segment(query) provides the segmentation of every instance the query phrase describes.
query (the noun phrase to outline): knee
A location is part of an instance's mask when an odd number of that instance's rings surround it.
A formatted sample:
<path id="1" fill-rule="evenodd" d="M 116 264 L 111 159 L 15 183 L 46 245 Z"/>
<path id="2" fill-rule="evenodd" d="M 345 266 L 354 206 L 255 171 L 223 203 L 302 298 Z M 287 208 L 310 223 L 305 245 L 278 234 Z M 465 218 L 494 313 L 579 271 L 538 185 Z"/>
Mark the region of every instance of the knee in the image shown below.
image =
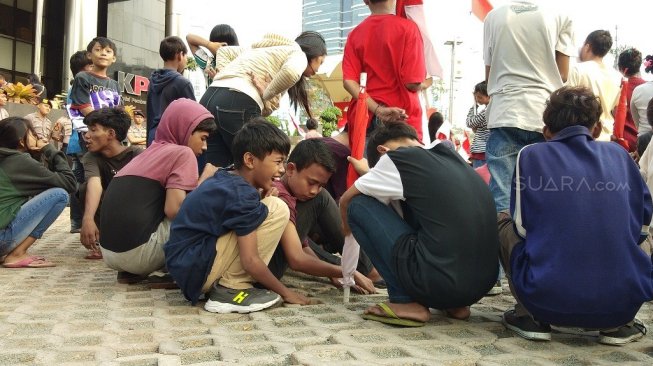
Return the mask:
<path id="1" fill-rule="evenodd" d="M 65 205 L 69 202 L 69 193 L 65 190 L 61 188 L 52 188 L 46 191 L 48 193 L 56 203 L 61 203 Z"/>
<path id="2" fill-rule="evenodd" d="M 347 215 L 349 223 L 354 222 L 361 220 L 366 220 L 369 216 L 371 212 L 369 211 L 374 211 L 373 207 L 377 205 L 384 205 L 373 197 L 361 194 L 356 196 L 351 200 L 347 209 Z"/>
<path id="3" fill-rule="evenodd" d="M 289 209 L 285 202 L 278 198 L 279 197 L 270 196 L 264 198 L 261 202 L 267 206 L 268 210 L 268 219 L 277 219 L 285 221 L 288 221 L 290 217 Z"/>

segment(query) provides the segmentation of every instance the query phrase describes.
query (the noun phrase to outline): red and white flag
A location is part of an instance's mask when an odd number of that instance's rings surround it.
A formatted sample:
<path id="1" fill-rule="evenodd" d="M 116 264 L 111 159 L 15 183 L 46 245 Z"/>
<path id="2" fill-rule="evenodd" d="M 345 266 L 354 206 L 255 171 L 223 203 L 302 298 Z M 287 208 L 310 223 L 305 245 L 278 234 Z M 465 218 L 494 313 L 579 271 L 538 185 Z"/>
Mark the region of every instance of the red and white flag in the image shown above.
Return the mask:
<path id="1" fill-rule="evenodd" d="M 482 21 L 484 21 L 484 20 L 487 15 L 493 8 L 489 0 L 472 0 L 472 13 Z"/>
<path id="2" fill-rule="evenodd" d="M 436 76 L 441 79 L 443 74 L 443 70 L 436 53 L 427 28 L 427 24 L 423 7 L 423 0 L 397 0 L 396 5 L 396 15 L 409 19 L 416 23 L 422 36 L 424 47 L 425 63 L 428 75 L 432 76 Z"/>

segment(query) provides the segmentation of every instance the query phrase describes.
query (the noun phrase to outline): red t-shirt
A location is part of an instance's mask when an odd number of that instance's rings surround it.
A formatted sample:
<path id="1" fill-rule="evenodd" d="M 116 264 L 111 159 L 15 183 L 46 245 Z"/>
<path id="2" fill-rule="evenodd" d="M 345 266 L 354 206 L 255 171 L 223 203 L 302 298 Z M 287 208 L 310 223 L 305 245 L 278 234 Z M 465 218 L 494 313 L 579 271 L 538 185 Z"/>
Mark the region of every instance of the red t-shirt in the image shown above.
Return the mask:
<path id="1" fill-rule="evenodd" d="M 426 74 L 423 41 L 417 25 L 412 21 L 391 14 L 387 15 L 371 15 L 350 32 L 345 46 L 342 67 L 344 80 L 353 80 L 359 83 L 361 72 L 367 72 L 367 92 L 373 100 L 387 106 L 404 108 L 409 117 L 407 122 L 417 130 L 419 138 L 422 139 L 422 112 L 418 94 L 407 89 L 404 84 L 413 83 L 420 83 L 425 80 Z M 352 99 L 348 111 L 348 120 L 352 120 L 351 115 L 355 109 L 356 99 Z M 370 118 L 374 115 L 370 112 Z"/>
<path id="2" fill-rule="evenodd" d="M 646 82 L 641 77 L 630 77 L 626 85 L 627 101 L 627 111 L 624 129 L 624 139 L 628 141 L 630 153 L 637 150 L 637 140 L 638 130 L 636 125 L 633 119 L 630 109 L 630 104 L 634 88 Z"/>
<path id="3" fill-rule="evenodd" d="M 277 188 L 279 192 L 278 197 L 279 198 L 286 203 L 289 209 L 290 213 L 290 221 L 296 226 L 296 205 L 297 199 L 289 191 L 288 187 L 281 181 L 276 181 L 272 184 Z"/>

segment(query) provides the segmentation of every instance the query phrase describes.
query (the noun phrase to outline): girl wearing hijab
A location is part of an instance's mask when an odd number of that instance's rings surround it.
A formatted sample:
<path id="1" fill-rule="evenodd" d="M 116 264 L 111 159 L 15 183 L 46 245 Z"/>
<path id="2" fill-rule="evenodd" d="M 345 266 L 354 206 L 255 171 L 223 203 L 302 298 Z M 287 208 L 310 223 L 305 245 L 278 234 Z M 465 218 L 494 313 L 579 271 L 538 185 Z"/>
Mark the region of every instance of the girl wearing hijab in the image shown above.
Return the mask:
<path id="1" fill-rule="evenodd" d="M 163 244 L 168 240 L 170 226 L 188 192 L 192 191 L 207 177 L 215 172 L 216 168 L 208 164 L 200 178 L 196 158 L 205 151 L 207 138 L 216 128 L 213 116 L 197 102 L 184 98 L 173 101 L 164 112 L 152 144 L 117 173 L 106 191 L 102 209 L 100 226 L 102 235 L 101 248 L 105 263 L 111 268 L 118 270 L 118 283 L 132 283 L 140 281 L 147 275 L 164 267 L 165 263 Z"/>

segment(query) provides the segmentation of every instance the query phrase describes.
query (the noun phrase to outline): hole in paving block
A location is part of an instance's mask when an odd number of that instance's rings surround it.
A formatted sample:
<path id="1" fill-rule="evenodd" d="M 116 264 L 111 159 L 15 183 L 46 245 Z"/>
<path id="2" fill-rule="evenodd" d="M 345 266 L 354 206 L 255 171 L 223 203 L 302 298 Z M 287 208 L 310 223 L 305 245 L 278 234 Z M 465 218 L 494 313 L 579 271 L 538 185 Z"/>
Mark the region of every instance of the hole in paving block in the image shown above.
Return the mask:
<path id="1" fill-rule="evenodd" d="M 637 359 L 633 357 L 632 356 L 622 352 L 611 352 L 606 354 L 600 355 L 600 358 L 607 361 L 614 362 L 620 362 L 637 361 Z"/>
<path id="2" fill-rule="evenodd" d="M 273 318 L 280 317 L 286 317 L 295 316 L 296 314 L 293 310 L 280 308 L 278 308 L 266 312 L 266 316 L 267 315 Z"/>
<path id="3" fill-rule="evenodd" d="M 443 345 L 439 346 L 435 346 L 426 348 L 426 351 L 430 354 L 431 354 L 435 356 L 441 355 L 439 356 L 457 356 L 462 355 L 462 353 L 460 349 L 454 346 L 446 345 Z"/>
<path id="4" fill-rule="evenodd" d="M 187 327 L 201 325 L 202 323 L 200 319 L 194 318 L 172 318 L 174 319 L 169 319 L 168 322 L 174 327 Z"/>
<path id="5" fill-rule="evenodd" d="M 149 308 L 144 308 L 146 309 L 138 309 L 120 310 L 120 315 L 123 317 L 127 318 L 144 317 L 151 317 L 153 314 L 153 309 Z"/>
<path id="6" fill-rule="evenodd" d="M 199 313 L 199 309 L 192 307 L 188 307 L 186 308 L 178 308 L 168 309 L 168 314 L 173 315 L 198 315 Z"/>
<path id="7" fill-rule="evenodd" d="M 149 343 L 154 342 L 154 338 L 152 334 L 145 333 L 139 334 L 135 334 L 131 333 L 133 334 L 121 334 L 120 337 L 120 342 L 125 345 L 143 343 Z"/>
<path id="8" fill-rule="evenodd" d="M 96 346 L 101 344 L 102 342 L 102 338 L 98 336 L 87 336 L 85 337 L 78 337 L 70 338 L 66 339 L 64 344 L 67 346 Z"/>
<path id="9" fill-rule="evenodd" d="M 477 334 L 467 329 L 450 329 L 443 332 L 449 337 L 456 338 L 473 338 L 478 336 Z"/>
<path id="10" fill-rule="evenodd" d="M 157 345 L 152 345 L 148 346 L 144 345 L 131 345 L 121 349 L 120 348 L 116 349 L 117 358 L 143 355 L 157 353 L 158 349 Z"/>
<path id="11" fill-rule="evenodd" d="M 329 316 L 317 318 L 322 322 L 328 324 L 347 323 L 351 322 L 345 317 L 335 315 L 337 316 Z"/>
<path id="12" fill-rule="evenodd" d="M 364 334 L 360 335 L 352 335 L 352 338 L 358 342 L 362 343 L 381 342 L 386 340 L 386 337 L 383 336 L 379 334 Z"/>
<path id="13" fill-rule="evenodd" d="M 251 331 L 256 330 L 259 328 L 253 323 L 233 323 L 229 324 L 226 324 L 225 327 L 233 331 Z"/>
<path id="14" fill-rule="evenodd" d="M 317 315 L 318 314 L 326 314 L 333 313 L 335 312 L 333 308 L 326 306 L 312 305 L 314 306 L 308 306 L 301 308 L 302 311 L 307 312 L 311 314 Z"/>
<path id="15" fill-rule="evenodd" d="M 495 346 L 496 345 L 490 344 L 486 344 L 482 345 L 479 345 L 471 347 L 477 352 L 483 356 L 487 356 L 500 354 L 505 353 Z"/>
<path id="16" fill-rule="evenodd" d="M 199 339 L 181 340 L 179 342 L 181 345 L 182 349 L 196 348 L 205 347 L 209 347 L 214 345 L 214 343 L 213 339 L 209 338 L 203 338 Z"/>
<path id="17" fill-rule="evenodd" d="M 182 365 L 184 365 L 205 362 L 220 361 L 221 357 L 219 351 L 215 350 L 198 350 L 194 351 L 185 352 L 180 355 Z"/>
<path id="18" fill-rule="evenodd" d="M 154 328 L 154 322 L 152 321 L 139 321 L 137 322 L 121 322 L 121 329 L 126 330 L 148 329 L 150 329 Z"/>
<path id="19" fill-rule="evenodd" d="M 267 341 L 268 337 L 264 334 L 260 333 L 249 333 L 242 335 L 230 336 L 230 340 L 231 340 L 235 343 L 257 342 L 263 341 Z"/>
<path id="20" fill-rule="evenodd" d="M 273 321 L 277 327 L 301 327 L 306 326 L 305 322 L 303 320 L 299 319 L 278 319 Z"/>
<path id="21" fill-rule="evenodd" d="M 597 342 L 596 342 L 595 338 L 591 338 L 583 337 L 571 336 L 573 337 L 561 338 L 558 340 L 559 342 L 572 347 L 584 348 L 587 347 L 594 347 L 598 346 Z"/>
<path id="22" fill-rule="evenodd" d="M 326 350 L 319 350 L 313 353 L 316 358 L 323 361 L 340 361 L 355 360 L 355 358 L 350 352 L 343 350 L 338 350 L 328 349 Z"/>
<path id="23" fill-rule="evenodd" d="M 581 359 L 574 355 L 569 356 L 564 358 L 560 358 L 552 360 L 556 365 L 567 366 L 589 366 L 593 365 L 593 362 Z"/>
<path id="24" fill-rule="evenodd" d="M 281 335 L 286 338 L 300 338 L 317 336 L 315 332 L 311 330 L 303 330 L 299 331 L 291 331 L 282 333 Z"/>
<path id="25" fill-rule="evenodd" d="M 239 349 L 245 357 L 252 357 L 270 355 L 274 355 L 278 353 L 275 347 L 268 345 L 260 345 L 262 346 L 248 347 L 243 347 Z"/>
<path id="26" fill-rule="evenodd" d="M 9 354 L 0 354 L 0 364 L 5 365 L 9 365 L 27 363 L 31 363 L 35 360 L 36 356 L 35 354 L 23 353 L 11 353 Z"/>
<path id="27" fill-rule="evenodd" d="M 402 339 L 410 341 L 430 340 L 434 338 L 430 335 L 426 333 L 417 331 L 405 331 L 405 332 L 398 334 Z"/>
<path id="28" fill-rule="evenodd" d="M 50 334 L 54 325 L 42 323 L 17 323 L 15 329 L 13 333 L 15 335 L 28 335 L 28 336 L 40 334 Z"/>
<path id="29" fill-rule="evenodd" d="M 156 358 L 153 358 L 149 359 L 138 360 L 128 361 L 124 361 L 119 363 L 120 366 L 157 366 L 158 364 L 158 359 Z"/>
<path id="30" fill-rule="evenodd" d="M 62 352 L 58 353 L 56 359 L 60 362 L 86 362 L 95 360 L 95 353 L 86 351 L 74 351 L 72 352 Z"/>
<path id="31" fill-rule="evenodd" d="M 411 357 L 407 352 L 400 348 L 392 347 L 383 348 L 379 347 L 380 348 L 372 348 L 371 352 L 380 358 L 396 358 Z"/>

